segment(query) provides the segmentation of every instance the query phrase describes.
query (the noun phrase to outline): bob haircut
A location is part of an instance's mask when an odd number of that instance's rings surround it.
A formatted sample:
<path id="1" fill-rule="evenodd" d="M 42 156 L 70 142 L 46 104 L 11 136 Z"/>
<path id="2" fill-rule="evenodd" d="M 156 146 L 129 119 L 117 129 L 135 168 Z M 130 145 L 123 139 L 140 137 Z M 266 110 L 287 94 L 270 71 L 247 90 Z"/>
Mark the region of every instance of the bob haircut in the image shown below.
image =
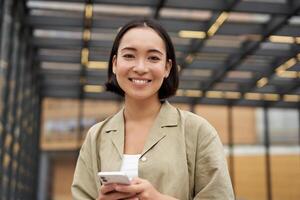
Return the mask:
<path id="1" fill-rule="evenodd" d="M 121 40 L 125 33 L 131 29 L 135 28 L 144 27 L 148 27 L 152 29 L 161 37 L 165 44 L 167 57 L 167 61 L 170 59 L 172 63 L 171 69 L 168 77 L 164 79 L 162 85 L 158 91 L 158 95 L 159 99 L 164 99 L 174 95 L 177 91 L 179 80 L 175 54 L 173 45 L 171 40 L 165 29 L 157 22 L 153 20 L 147 19 L 141 19 L 135 20 L 129 22 L 124 26 L 120 29 L 114 41 L 111 52 L 109 60 L 108 71 L 108 79 L 106 83 L 106 90 L 113 92 L 120 95 L 124 98 L 124 92 L 119 85 L 117 81 L 116 76 L 113 72 L 113 57 L 117 55 L 118 50 Z"/>

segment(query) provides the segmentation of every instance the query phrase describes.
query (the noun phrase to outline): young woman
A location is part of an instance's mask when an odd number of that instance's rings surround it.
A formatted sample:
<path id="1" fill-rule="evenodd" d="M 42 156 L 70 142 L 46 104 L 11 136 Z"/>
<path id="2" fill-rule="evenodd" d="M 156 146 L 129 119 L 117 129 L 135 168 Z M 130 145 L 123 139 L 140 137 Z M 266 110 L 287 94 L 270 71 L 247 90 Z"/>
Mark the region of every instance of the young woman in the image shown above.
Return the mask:
<path id="1" fill-rule="evenodd" d="M 112 91 L 124 97 L 124 107 L 115 115 L 93 126 L 88 133 L 79 155 L 72 185 L 72 194 L 74 199 L 84 199 L 113 200 L 120 199 L 161 200 L 175 199 L 186 200 L 190 199 L 223 200 L 233 200 L 234 196 L 222 146 L 216 131 L 206 120 L 192 113 L 177 109 L 168 103 L 165 99 L 175 94 L 178 86 L 178 73 L 173 45 L 166 31 L 155 21 L 145 19 L 128 22 L 118 33 L 113 45 L 109 61 L 107 90 Z M 130 185 L 113 184 L 101 185 L 97 174 L 101 171 L 125 171 L 132 179 Z"/>

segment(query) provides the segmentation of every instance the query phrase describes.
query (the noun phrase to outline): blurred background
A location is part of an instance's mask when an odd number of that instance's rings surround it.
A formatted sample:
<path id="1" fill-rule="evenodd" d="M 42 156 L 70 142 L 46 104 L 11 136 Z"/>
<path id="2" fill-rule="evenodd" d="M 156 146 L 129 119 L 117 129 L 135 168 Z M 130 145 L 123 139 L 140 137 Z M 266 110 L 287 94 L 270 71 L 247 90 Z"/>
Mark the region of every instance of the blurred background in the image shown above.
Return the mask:
<path id="1" fill-rule="evenodd" d="M 0 0 L 0 146 L 0 200 L 20 199 L 59 200 L 71 199 L 70 187 L 79 150 L 88 128 L 94 124 L 115 113 L 122 107 L 122 99 L 114 94 L 105 92 L 104 83 L 106 79 L 107 63 L 113 40 L 119 28 L 132 18 L 147 17 L 157 19 L 169 33 L 175 46 L 178 65 L 180 72 L 180 85 L 176 96 L 169 99 L 172 104 L 182 109 L 191 111 L 206 118 L 217 130 L 223 143 L 237 200 L 300 200 L 300 26 L 300 0 L 126 0 L 64 0 Z"/>

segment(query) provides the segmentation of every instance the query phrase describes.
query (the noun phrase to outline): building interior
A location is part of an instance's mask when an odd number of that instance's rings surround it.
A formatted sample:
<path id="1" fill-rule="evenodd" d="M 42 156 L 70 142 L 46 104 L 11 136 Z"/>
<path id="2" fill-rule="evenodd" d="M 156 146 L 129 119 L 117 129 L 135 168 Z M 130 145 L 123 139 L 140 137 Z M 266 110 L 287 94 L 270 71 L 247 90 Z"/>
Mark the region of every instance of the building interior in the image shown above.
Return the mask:
<path id="1" fill-rule="evenodd" d="M 223 144 L 227 158 L 230 175 L 237 200 L 300 200 L 300 0 L 294 0 L 152 0 L 13 0 L 0 0 L 0 136 L 0 199 L 7 200 L 21 199 L 58 200 L 72 199 L 70 188 L 79 151 L 88 129 L 94 124 L 117 112 L 123 105 L 123 98 L 105 90 L 108 61 L 114 39 L 119 29 L 130 20 L 140 18 L 151 18 L 156 20 L 168 31 L 174 45 L 180 78 L 179 88 L 175 96 L 168 99 L 171 104 L 181 109 L 190 111 L 205 118 L 216 128 Z"/>

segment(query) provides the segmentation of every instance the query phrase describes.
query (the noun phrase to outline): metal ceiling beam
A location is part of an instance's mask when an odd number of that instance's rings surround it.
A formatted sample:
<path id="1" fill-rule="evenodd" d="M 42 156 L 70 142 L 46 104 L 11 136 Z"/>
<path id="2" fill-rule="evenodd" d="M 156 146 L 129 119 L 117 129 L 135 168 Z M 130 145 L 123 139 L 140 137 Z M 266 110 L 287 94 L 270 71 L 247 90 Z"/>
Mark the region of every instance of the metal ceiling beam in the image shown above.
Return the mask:
<path id="1" fill-rule="evenodd" d="M 166 1 L 164 0 L 159 0 L 159 2 L 158 2 L 154 11 L 154 17 L 153 15 L 154 19 L 158 19 L 159 17 L 160 10 L 161 10 L 164 5 Z"/>
<path id="2" fill-rule="evenodd" d="M 262 31 L 261 36 L 262 34 L 262 40 L 258 42 L 245 43 L 245 45 L 240 49 L 239 54 L 229 58 L 225 63 L 223 69 L 218 71 L 214 78 L 208 83 L 204 90 L 204 92 L 211 90 L 214 84 L 218 82 L 223 79 L 228 71 L 236 69 L 239 64 L 249 55 L 256 51 L 260 46 L 261 42 L 265 41 L 271 34 L 273 34 L 277 31 L 284 25 L 285 25 L 290 18 L 295 15 L 300 11 L 300 4 L 298 7 L 294 8 L 293 9 L 289 15 L 285 16 L 276 16 L 269 22 L 266 25 Z"/>
<path id="3" fill-rule="evenodd" d="M 238 12 L 259 13 L 265 14 L 280 15 L 286 15 L 290 13 L 290 9 L 291 5 L 288 4 L 290 3 L 273 3 L 255 2 L 251 2 L 241 1 L 240 3 L 235 6 L 232 10 L 234 12 Z M 187 0 L 183 1 L 179 0 L 174 0 L 172 1 L 168 1 L 165 6 L 170 8 L 189 9 L 210 10 L 214 12 L 219 12 L 224 10 L 224 8 L 223 1 L 215 0 L 201 0 L 201 3 L 197 1 L 191 0 Z M 297 0 L 293 0 L 291 4 L 297 4 Z"/>
<path id="4" fill-rule="evenodd" d="M 36 29 L 61 30 L 71 31 L 74 30 L 80 31 L 83 21 L 81 18 L 77 18 L 50 16 L 29 16 L 27 20 L 28 24 Z M 217 15 L 214 16 L 210 22 L 202 21 L 191 21 L 175 19 L 168 19 L 160 18 L 159 21 L 165 29 L 166 28 L 170 32 L 177 32 L 181 30 L 207 31 L 209 24 L 213 23 Z M 265 24 L 259 23 L 255 23 L 227 22 L 218 30 L 218 34 L 223 35 L 231 35 L 254 34 L 260 34 Z M 128 17 L 119 16 L 115 17 L 97 19 L 93 19 L 93 28 L 97 28 L 110 29 L 116 30 L 131 19 Z M 294 25 L 287 25 L 281 30 L 279 30 L 278 35 L 294 36 L 298 36 L 299 31 L 298 26 Z"/>
<path id="5" fill-rule="evenodd" d="M 42 90 L 42 96 L 46 97 L 59 98 L 70 98 L 75 99 L 73 98 L 78 98 L 78 93 L 74 92 L 74 90 L 70 89 L 71 88 L 64 90 L 59 90 L 59 88 L 54 88 L 52 89 Z M 111 101 L 112 100 L 119 101 L 120 97 L 113 94 L 114 93 L 107 92 L 103 92 L 105 93 L 86 93 L 85 95 L 86 99 L 98 99 Z M 264 101 L 247 100 L 244 99 L 235 105 L 237 106 L 258 107 L 262 107 L 267 103 Z M 213 105 L 229 105 L 230 103 L 231 102 L 225 99 L 219 99 L 205 98 L 202 103 L 202 104 Z M 177 96 L 169 99 L 170 102 L 175 103 L 190 103 L 194 101 L 196 99 L 193 97 L 182 97 Z M 272 105 L 272 107 L 283 108 L 298 108 L 298 103 L 292 102 L 276 102 L 278 103 Z M 269 103 L 273 103 L 271 102 L 266 102 Z"/>
<path id="6" fill-rule="evenodd" d="M 81 40 L 74 39 L 58 38 L 53 39 L 47 38 L 35 38 L 31 41 L 36 47 L 43 48 L 59 48 L 60 46 L 60 49 L 72 49 L 77 48 L 81 46 Z"/>
<path id="7" fill-rule="evenodd" d="M 242 1 L 232 10 L 235 12 L 247 12 L 251 13 L 274 14 L 285 15 L 289 13 L 289 9 L 290 7 L 289 2 L 291 2 L 292 5 L 297 3 L 297 0 L 292 0 L 285 3 L 281 3 L 259 2 L 252 2 Z M 215 0 L 201 0 L 201 2 L 190 0 L 181 1 L 181 0 L 166 1 L 165 7 L 169 8 L 186 9 L 206 10 L 210 10 L 214 12 L 219 12 L 224 10 L 224 6 L 223 1 Z M 128 6 L 144 6 L 155 7 L 158 1 L 138 0 L 125 1 L 119 0 L 94 0 L 94 5 L 101 4 L 117 5 Z M 64 0 L 67 2 L 75 2 L 82 3 L 82 0 Z M 33 1 L 54 1 L 52 0 L 30 0 Z"/>
<path id="8" fill-rule="evenodd" d="M 264 73 L 260 74 L 261 75 L 257 77 L 252 79 L 252 82 L 247 86 L 248 87 L 243 89 L 242 93 L 249 92 L 253 91 L 256 87 L 256 84 L 259 79 L 263 77 L 265 77 L 269 79 L 273 76 L 275 75 L 275 70 L 278 66 L 282 64 L 287 60 L 291 58 L 296 56 L 300 51 L 300 47 L 296 47 L 298 48 L 291 51 L 290 51 L 288 56 L 282 58 L 281 56 L 280 61 L 275 61 L 272 65 L 268 67 L 267 71 L 264 71 Z M 275 92 L 279 94 L 283 94 L 287 93 L 287 87 L 285 87 L 281 89 L 279 87 L 278 90 Z M 297 83 L 296 79 L 295 82 Z"/>
<path id="9" fill-rule="evenodd" d="M 49 16 L 35 16 L 29 15 L 26 19 L 26 23 L 31 26 L 37 27 L 38 28 L 40 26 L 46 25 L 50 27 L 58 26 L 77 27 L 82 27 L 83 20 L 82 17 L 67 17 Z"/>
<path id="10" fill-rule="evenodd" d="M 194 54 L 200 50 L 204 45 L 204 43 L 208 38 L 209 40 L 209 36 L 204 37 L 206 38 L 199 40 L 198 38 L 197 40 L 195 39 L 191 40 L 188 52 L 187 51 L 186 56 L 183 56 L 184 60 L 179 61 L 180 66 L 183 68 L 187 68 L 189 64 L 185 59 L 189 54 Z M 216 20 L 221 13 L 215 13 L 208 22 L 206 22 L 204 30 L 204 31 L 206 34 L 212 25 Z M 233 9 L 233 7 L 240 1 L 238 0 L 234 0 L 236 1 L 232 1 L 229 3 L 224 5 L 224 1 L 223 4 L 223 11 L 225 11 L 227 12 Z M 199 29 L 198 30 L 199 32 Z"/>
<path id="11" fill-rule="evenodd" d="M 120 0 L 100 0 L 92 2 L 95 4 L 102 4 L 134 6 L 146 6 L 154 9 L 153 14 L 155 18 L 159 17 L 160 11 L 165 8 L 176 8 L 181 9 L 188 8 L 192 10 L 209 10 L 213 12 L 213 17 L 210 22 L 204 21 L 183 20 L 167 18 L 160 18 L 158 19 L 165 28 L 170 32 L 177 32 L 183 29 L 201 31 L 206 31 L 217 17 L 216 13 L 226 10 L 230 12 L 240 11 L 254 13 L 265 13 L 272 14 L 271 24 L 269 25 L 258 23 L 236 22 L 228 21 L 220 27 L 217 34 L 224 35 L 265 34 L 276 27 L 289 12 L 293 8 L 297 7 L 295 1 L 292 0 L 285 4 L 268 3 L 228 1 L 210 0 L 202 0 L 201 3 L 191 0 L 184 1 L 176 0 L 171 1 L 159 0 L 154 1 L 142 0 L 133 0 L 129 2 L 125 2 Z M 213 69 L 217 72 L 228 64 L 234 67 L 230 69 L 242 71 L 243 70 L 251 71 L 255 74 L 269 74 L 269 68 L 258 70 L 254 67 L 250 68 L 245 65 L 241 68 L 237 68 L 248 54 L 275 56 L 282 57 L 289 56 L 288 50 L 279 49 L 279 50 L 260 49 L 256 48 L 252 51 L 250 50 L 256 45 L 261 43 L 249 42 L 244 44 L 243 48 L 237 48 L 215 47 L 203 45 L 203 41 L 199 40 L 196 44 L 193 40 L 189 48 L 197 53 L 201 47 L 201 53 L 206 52 L 231 54 L 233 61 L 221 62 L 211 62 L 203 57 L 197 60 L 189 66 L 196 69 L 208 68 Z M 79 89 L 79 70 L 57 70 L 43 70 L 39 73 L 43 79 L 43 95 L 51 95 L 59 97 L 69 97 L 80 98 L 78 91 L 69 91 Z M 57 30 L 75 31 L 79 32 L 82 31 L 83 19 L 78 17 L 64 17 L 28 16 L 27 23 L 36 29 Z M 67 49 L 80 48 L 82 44 L 81 39 L 44 38 L 40 37 L 35 37 L 33 41 L 37 48 L 42 48 Z M 131 19 L 136 18 L 132 16 L 114 16 L 107 14 L 103 15 L 95 15 L 92 21 L 93 25 L 93 29 L 101 28 L 115 30 Z M 181 76 L 181 89 L 199 89 L 199 85 L 202 89 L 212 90 L 203 83 L 209 82 L 210 77 L 193 77 Z M 70 63 L 76 63 L 80 64 L 80 55 L 74 56 L 62 53 L 61 55 L 52 55 L 47 52 L 37 57 L 39 61 Z M 88 69 L 85 73 L 85 84 L 90 84 L 101 85 L 106 80 L 106 71 L 96 72 L 90 73 Z M 299 36 L 299 26 L 284 23 L 285 27 L 272 32 L 280 35 Z M 110 50 L 113 41 L 95 40 L 89 40 L 88 48 L 98 48 Z M 210 104 L 226 105 L 232 103 L 232 100 L 224 99 L 215 99 L 203 97 L 201 103 Z M 101 51 L 97 52 L 90 52 L 89 60 L 107 60 L 107 55 Z M 226 78 L 225 83 L 236 83 L 248 88 L 251 83 L 249 79 L 241 80 Z M 255 101 L 241 100 L 235 103 L 242 105 L 258 106 L 264 105 L 265 101 Z M 84 98 L 89 98 L 114 99 L 115 97 L 108 96 L 101 94 L 84 93 Z M 296 87 L 296 84 L 292 84 L 289 88 L 287 82 L 274 81 L 275 86 L 283 89 Z M 174 97 L 175 101 L 190 102 L 192 103 L 199 98 L 187 97 Z M 177 51 L 185 52 L 188 45 L 175 45 Z M 279 102 L 280 106 L 295 105 L 284 102 Z M 67 2 L 84 2 L 77 0 L 67 0 Z M 272 87 L 268 89 L 272 92 Z"/>
<path id="12" fill-rule="evenodd" d="M 47 55 L 38 55 L 38 57 L 36 59 L 41 62 L 43 61 L 44 62 L 56 62 L 73 63 L 80 63 L 80 56 L 74 57 L 76 56 L 63 56 Z"/>

